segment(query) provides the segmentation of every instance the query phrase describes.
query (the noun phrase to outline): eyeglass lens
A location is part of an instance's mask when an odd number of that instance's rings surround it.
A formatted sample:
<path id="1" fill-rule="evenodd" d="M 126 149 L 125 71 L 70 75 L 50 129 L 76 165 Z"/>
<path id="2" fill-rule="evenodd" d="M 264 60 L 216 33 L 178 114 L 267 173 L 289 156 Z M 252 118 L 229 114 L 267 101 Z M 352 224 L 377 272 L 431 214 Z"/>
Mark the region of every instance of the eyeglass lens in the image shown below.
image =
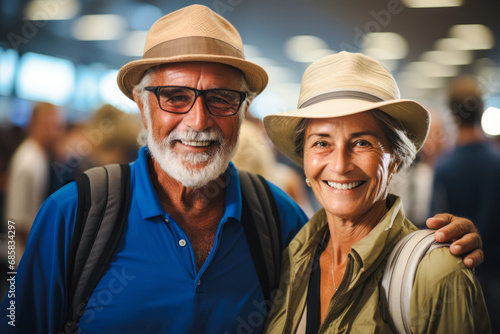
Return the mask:
<path id="1" fill-rule="evenodd" d="M 162 87 L 158 93 L 159 100 L 161 108 L 167 111 L 175 113 L 184 113 L 191 109 L 194 104 L 196 96 L 195 91 L 187 88 L 177 87 Z M 241 95 L 237 92 L 220 89 L 205 91 L 205 96 L 206 105 L 210 112 L 215 115 L 231 115 L 236 114 L 241 103 Z"/>

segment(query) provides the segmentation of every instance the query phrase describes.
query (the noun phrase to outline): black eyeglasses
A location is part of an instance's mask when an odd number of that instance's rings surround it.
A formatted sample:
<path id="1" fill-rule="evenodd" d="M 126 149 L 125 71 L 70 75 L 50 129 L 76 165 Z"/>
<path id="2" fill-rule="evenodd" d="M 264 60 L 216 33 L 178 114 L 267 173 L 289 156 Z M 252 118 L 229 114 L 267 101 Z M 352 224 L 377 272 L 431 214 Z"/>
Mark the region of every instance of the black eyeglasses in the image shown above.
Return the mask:
<path id="1" fill-rule="evenodd" d="M 189 112 L 195 103 L 198 96 L 202 96 L 206 107 L 210 114 L 223 117 L 235 115 L 246 97 L 246 93 L 238 91 L 226 89 L 219 89 L 199 90 L 191 87 L 175 86 L 151 86 L 144 89 L 154 93 L 157 97 L 160 108 L 167 112 L 178 114 L 184 114 Z"/>

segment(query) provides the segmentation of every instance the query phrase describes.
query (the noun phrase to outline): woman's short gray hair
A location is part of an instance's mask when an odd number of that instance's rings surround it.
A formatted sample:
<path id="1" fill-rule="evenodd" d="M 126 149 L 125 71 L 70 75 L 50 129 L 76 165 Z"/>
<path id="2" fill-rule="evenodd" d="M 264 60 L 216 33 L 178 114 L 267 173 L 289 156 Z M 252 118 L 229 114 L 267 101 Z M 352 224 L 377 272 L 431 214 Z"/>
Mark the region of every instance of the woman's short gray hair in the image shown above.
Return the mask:
<path id="1" fill-rule="evenodd" d="M 415 144 L 410 138 L 409 134 L 404 128 L 401 123 L 386 113 L 378 109 L 369 111 L 378 121 L 387 137 L 393 155 L 396 160 L 401 162 L 397 171 L 408 168 L 412 163 L 416 157 L 417 151 Z M 301 158 L 303 158 L 305 139 L 305 133 L 310 120 L 306 118 L 300 121 L 296 127 L 293 138 L 293 142 L 295 146 L 295 153 Z"/>

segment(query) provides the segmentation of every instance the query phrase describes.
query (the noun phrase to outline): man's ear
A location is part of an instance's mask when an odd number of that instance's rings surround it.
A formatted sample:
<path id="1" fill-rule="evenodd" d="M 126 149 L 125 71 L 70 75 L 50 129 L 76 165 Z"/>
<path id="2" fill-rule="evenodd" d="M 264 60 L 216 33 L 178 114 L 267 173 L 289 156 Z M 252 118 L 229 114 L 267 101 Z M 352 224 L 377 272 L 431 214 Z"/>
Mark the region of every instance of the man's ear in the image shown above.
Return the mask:
<path id="1" fill-rule="evenodd" d="M 144 111 L 142 100 L 139 93 L 135 90 L 133 90 L 133 96 L 134 100 L 137 105 L 139 109 L 141 114 L 141 118 L 145 129 L 148 129 L 147 122 L 147 120 L 145 116 Z"/>

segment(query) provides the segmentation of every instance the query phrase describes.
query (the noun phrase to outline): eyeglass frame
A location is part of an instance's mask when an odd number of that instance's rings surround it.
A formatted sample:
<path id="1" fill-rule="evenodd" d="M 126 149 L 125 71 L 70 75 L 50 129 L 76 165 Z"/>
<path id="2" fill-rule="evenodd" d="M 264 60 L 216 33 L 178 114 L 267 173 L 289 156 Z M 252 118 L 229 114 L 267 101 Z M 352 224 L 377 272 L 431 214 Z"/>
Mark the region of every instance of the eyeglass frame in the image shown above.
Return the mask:
<path id="1" fill-rule="evenodd" d="M 228 117 L 236 115 L 239 111 L 241 107 L 247 96 L 247 93 L 240 91 L 222 88 L 209 89 L 205 90 L 199 90 L 195 88 L 184 86 L 150 86 L 143 88 L 146 90 L 155 94 L 160 109 L 166 112 L 174 114 L 187 114 L 192 109 L 195 104 L 198 97 L 202 96 L 205 106 L 207 110 L 211 115 L 219 117 Z M 163 109 L 161 105 L 159 93 L 161 89 L 167 87 L 187 89 L 195 92 L 195 97 L 191 106 L 187 111 L 183 112 L 174 112 Z M 240 102 L 237 109 L 235 113 L 228 115 L 221 115 L 213 114 L 207 104 L 206 97 L 207 92 L 217 91 L 222 90 L 226 91 L 235 92 L 240 94 Z"/>

